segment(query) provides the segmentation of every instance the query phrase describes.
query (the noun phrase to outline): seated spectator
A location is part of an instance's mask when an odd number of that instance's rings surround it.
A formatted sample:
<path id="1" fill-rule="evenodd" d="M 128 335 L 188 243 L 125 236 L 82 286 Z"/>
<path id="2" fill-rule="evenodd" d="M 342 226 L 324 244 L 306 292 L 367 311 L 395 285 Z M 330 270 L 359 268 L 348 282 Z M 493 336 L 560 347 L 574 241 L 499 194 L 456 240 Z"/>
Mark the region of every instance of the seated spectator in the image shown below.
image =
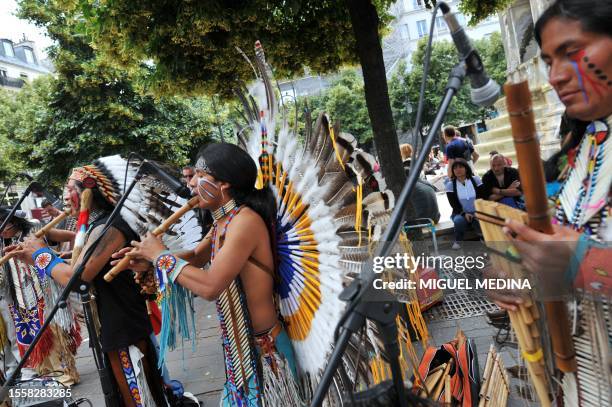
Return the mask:
<path id="1" fill-rule="evenodd" d="M 515 208 L 523 208 L 522 197 L 522 191 L 520 187 L 519 171 L 506 165 L 506 161 L 502 155 L 497 154 L 490 157 L 490 169 L 485 174 L 482 179 L 484 192 L 486 199 L 499 202 Z"/>
<path id="2" fill-rule="evenodd" d="M 400 151 L 404 168 L 406 170 L 410 168 L 411 158 L 413 150 L 411 145 L 409 144 L 401 144 L 400 147 Z"/>
<path id="3" fill-rule="evenodd" d="M 449 126 L 444 129 L 443 133 L 446 144 L 445 154 L 448 161 L 448 176 L 452 178 L 452 167 L 455 160 L 460 158 L 465 160 L 471 168 L 473 168 L 473 164 L 478 160 L 479 156 L 470 140 L 460 137 L 460 133 L 452 126 Z"/>
<path id="4" fill-rule="evenodd" d="M 453 211 L 451 217 L 454 224 L 454 238 L 453 249 L 460 249 L 460 243 L 458 243 L 463 240 L 466 229 L 471 228 L 479 232 L 480 228 L 477 220 L 475 216 L 475 199 L 484 197 L 483 192 L 482 181 L 478 176 L 474 175 L 471 168 L 465 160 L 461 158 L 454 159 L 451 169 L 451 177 L 446 184 L 446 190 L 448 199 Z"/>
<path id="5" fill-rule="evenodd" d="M 410 201 L 415 211 L 415 218 L 427 218 L 432 220 L 435 225 L 440 220 L 440 214 L 437 202 L 436 191 L 435 187 L 425 180 L 418 178 L 410 197 Z M 410 169 L 410 158 L 412 154 L 412 147 L 408 144 L 399 145 L 406 176 L 408 176 Z"/>
<path id="6" fill-rule="evenodd" d="M 507 167 L 511 167 L 513 163 L 512 159 L 502 155 L 502 156 L 504 159 Z M 489 158 L 491 158 L 496 155 L 500 154 L 497 150 L 493 150 L 489 152 Z"/>

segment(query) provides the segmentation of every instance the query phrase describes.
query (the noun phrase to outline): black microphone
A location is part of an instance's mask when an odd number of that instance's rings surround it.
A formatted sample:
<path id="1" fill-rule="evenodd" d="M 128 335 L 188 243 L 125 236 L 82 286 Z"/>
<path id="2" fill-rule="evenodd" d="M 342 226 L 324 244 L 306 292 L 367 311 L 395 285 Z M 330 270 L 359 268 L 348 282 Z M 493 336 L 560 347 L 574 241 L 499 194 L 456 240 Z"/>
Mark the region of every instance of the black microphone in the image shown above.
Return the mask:
<path id="1" fill-rule="evenodd" d="M 192 198 L 192 194 L 189 188 L 182 183 L 174 176 L 170 174 L 164 169 L 157 164 L 151 161 L 145 160 L 142 165 L 143 171 L 147 173 L 156 175 L 161 181 L 172 189 L 174 193 L 183 198 L 188 199 Z"/>
<path id="2" fill-rule="evenodd" d="M 451 33 L 452 38 L 460 55 L 460 58 L 465 61 L 467 68 L 467 73 L 470 79 L 471 85 L 471 99 L 474 104 L 484 107 L 490 106 L 498 99 L 500 92 L 500 87 L 497 83 L 490 79 L 486 73 L 480 57 L 478 53 L 474 48 L 464 29 L 459 23 L 454 13 L 452 13 L 449 6 L 444 2 L 439 2 L 440 8 Z"/>

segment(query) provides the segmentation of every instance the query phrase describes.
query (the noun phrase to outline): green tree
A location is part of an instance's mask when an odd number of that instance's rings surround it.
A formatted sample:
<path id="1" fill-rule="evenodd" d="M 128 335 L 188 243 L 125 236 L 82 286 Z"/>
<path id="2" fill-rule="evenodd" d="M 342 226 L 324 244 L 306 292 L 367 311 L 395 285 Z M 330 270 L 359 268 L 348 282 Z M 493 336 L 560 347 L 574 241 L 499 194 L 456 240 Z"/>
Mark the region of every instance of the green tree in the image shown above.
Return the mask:
<path id="1" fill-rule="evenodd" d="M 392 105 L 394 109 L 395 119 L 399 129 L 407 132 L 414 123 L 416 116 L 416 109 L 409 114 L 406 107 L 409 102 L 416 107 L 423 73 L 423 62 L 425 53 L 426 39 L 419 42 L 418 47 L 412 57 L 412 70 L 406 74 L 405 67 L 401 66 L 392 78 L 390 85 Z M 431 125 L 436 114 L 438 106 L 442 99 L 449 74 L 452 68 L 458 61 L 458 56 L 455 46 L 449 41 L 434 42 L 431 55 L 430 68 L 425 91 L 424 105 L 422 123 L 425 128 Z M 493 33 L 491 37 L 476 41 L 475 45 L 491 78 L 500 84 L 505 82 L 506 64 L 501 38 L 498 33 Z M 453 100 L 445 117 L 445 122 L 453 124 L 468 123 L 483 119 L 489 115 L 492 110 L 479 108 L 471 102 L 468 79 Z"/>
<path id="2" fill-rule="evenodd" d="M 319 95 L 312 97 L 299 98 L 298 103 L 298 109 L 308 107 L 313 117 L 317 117 L 319 113 L 324 112 L 328 114 L 333 121 L 340 121 L 342 131 L 353 134 L 362 144 L 371 142 L 373 135 L 372 129 L 364 96 L 364 88 L 363 79 L 355 69 L 346 69 L 340 72 L 339 77 L 332 81 L 331 86 Z M 290 112 L 289 117 L 293 117 L 294 111 Z"/>
<path id="3" fill-rule="evenodd" d="M 142 96 L 126 71 L 116 67 L 91 47 L 81 20 L 67 13 L 63 13 L 55 2 L 26 1 L 21 2 L 21 15 L 45 27 L 57 45 L 51 48 L 50 53 L 56 67 L 57 78 L 46 79 L 45 86 L 36 84 L 15 96 L 14 110 L 16 119 L 5 135 L 11 150 L 28 168 L 40 170 L 48 181 L 56 185 L 63 182 L 70 168 L 104 155 L 134 152 L 178 166 L 188 162 L 200 145 L 219 135 L 217 124 L 221 124 L 227 137 L 233 130 L 226 124 L 227 110 L 223 109 L 217 118 L 209 99 Z"/>
<path id="4" fill-rule="evenodd" d="M 31 83 L 26 83 L 19 92 L 0 90 L 0 175 L 1 179 L 7 179 L 19 172 L 30 169 L 19 152 L 24 146 L 23 140 L 27 139 L 37 128 L 44 127 L 47 123 L 47 107 L 50 102 L 50 97 L 54 79 L 50 76 L 38 78 Z"/>
<path id="5" fill-rule="evenodd" d="M 469 24 L 473 27 L 483 20 L 493 15 L 502 11 L 512 4 L 515 0 L 462 0 L 459 4 L 459 9 L 465 14 L 470 16 Z M 425 3 L 428 8 L 433 8 L 437 2 L 436 0 L 425 0 Z"/>
<path id="6" fill-rule="evenodd" d="M 53 4 L 64 14 L 80 14 L 86 32 L 93 33 L 95 46 L 116 62 L 131 69 L 149 60 L 150 72 L 143 80 L 143 85 L 159 94 L 206 92 L 229 96 L 235 87 L 254 78 L 251 67 L 242 61 L 238 48 L 250 55 L 255 40 L 260 40 L 266 49 L 266 54 L 278 77 L 287 77 L 302 73 L 305 66 L 318 73 L 334 71 L 346 63 L 360 62 L 363 70 L 366 103 L 383 171 L 391 188 L 397 192 L 403 183 L 404 177 L 388 94 L 379 32 L 387 21 L 386 9 L 392 0 L 309 1 L 297 0 L 264 1 L 260 0 L 238 1 L 118 0 L 103 2 L 87 0 L 75 0 L 68 2 L 56 0 L 21 0 L 25 6 L 39 7 Z"/>

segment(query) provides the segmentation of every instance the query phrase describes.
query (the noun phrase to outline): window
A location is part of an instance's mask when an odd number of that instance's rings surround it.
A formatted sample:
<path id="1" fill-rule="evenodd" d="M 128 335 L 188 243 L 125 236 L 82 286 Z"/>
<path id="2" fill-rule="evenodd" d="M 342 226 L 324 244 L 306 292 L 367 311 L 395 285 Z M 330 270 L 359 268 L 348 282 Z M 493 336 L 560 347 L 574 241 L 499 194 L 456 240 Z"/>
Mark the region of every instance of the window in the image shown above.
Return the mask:
<path id="1" fill-rule="evenodd" d="M 413 0 L 413 6 L 415 9 L 419 9 L 424 7 L 424 0 Z"/>
<path id="2" fill-rule="evenodd" d="M 14 57 L 14 50 L 12 45 L 13 44 L 7 41 L 3 41 L 3 47 L 5 55 L 10 57 Z"/>
<path id="3" fill-rule="evenodd" d="M 4 68 L 0 68 L 0 76 L 7 78 L 5 77 L 9 76 L 7 74 L 7 70 Z"/>
<path id="4" fill-rule="evenodd" d="M 31 64 L 33 64 L 35 63 L 34 54 L 32 50 L 28 48 L 24 48 L 25 57 L 27 62 Z"/>
<path id="5" fill-rule="evenodd" d="M 417 21 L 417 27 L 418 37 L 421 38 L 427 35 L 427 27 L 426 20 L 421 20 Z"/>
<path id="6" fill-rule="evenodd" d="M 23 79 L 28 79 L 28 75 L 25 73 L 20 73 L 20 78 Z"/>
<path id="7" fill-rule="evenodd" d="M 401 25 L 399 28 L 400 35 L 401 39 L 409 39 L 410 37 L 409 33 L 409 29 L 408 25 Z"/>

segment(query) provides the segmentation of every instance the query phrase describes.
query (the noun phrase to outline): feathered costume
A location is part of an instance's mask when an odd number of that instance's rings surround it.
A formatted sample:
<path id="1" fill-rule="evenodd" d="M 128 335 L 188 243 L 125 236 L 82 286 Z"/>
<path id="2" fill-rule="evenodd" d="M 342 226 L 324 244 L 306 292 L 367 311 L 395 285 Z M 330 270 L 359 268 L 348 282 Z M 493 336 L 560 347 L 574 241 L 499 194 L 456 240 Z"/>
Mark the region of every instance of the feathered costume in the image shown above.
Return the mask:
<path id="1" fill-rule="evenodd" d="M 311 122 L 307 123 L 303 144 L 284 120 L 277 124 L 277 106 L 262 48 L 258 41 L 256 45 L 257 66 L 260 76 L 251 90 L 252 97 L 236 92 L 244 106 L 250 130 L 248 139 L 239 131 L 239 145 L 249 153 L 257 164 L 259 172 L 257 187 L 270 186 L 277 202 L 276 235 L 277 271 L 276 300 L 297 360 L 299 383 L 302 399 L 309 400 L 321 374 L 333 345 L 333 332 L 346 305 L 338 298 L 344 284 L 353 276 L 361 272 L 361 266 L 370 257 L 368 240 L 378 238 L 394 203 L 393 196 L 378 173 L 373 171 L 375 161 L 372 156 L 358 149 L 356 140 L 352 135 L 341 132 L 338 125 L 332 126 L 325 114 L 318 117 L 313 130 Z M 239 278 L 218 298 L 218 311 L 223 338 L 227 381 L 222 405 L 286 405 L 298 403 L 291 374 L 277 352 L 263 350 L 249 325 L 249 316 Z M 354 366 L 354 360 L 344 360 L 353 381 L 360 366 Z M 372 345 L 351 343 L 349 350 L 363 347 L 362 356 L 371 351 Z M 258 391 L 257 398 L 252 395 L 253 379 Z M 335 390 L 342 391 L 342 384 L 335 383 Z M 282 396 L 293 392 L 291 400 Z"/>
<path id="2" fill-rule="evenodd" d="M 146 175 L 140 177 L 121 209 L 120 216 L 137 235 L 143 235 L 157 227 L 168 217 L 185 204 L 186 200 L 175 195 L 170 188 L 152 176 Z M 135 179 L 141 161 L 133 159 L 129 162 L 117 155 L 98 159 L 93 164 L 75 169 L 70 178 L 83 183 L 83 187 L 90 188 L 97 187 L 107 201 L 115 206 L 128 185 Z M 185 291 L 176 291 L 171 295 L 161 296 L 160 301 L 167 319 L 162 329 L 161 338 L 162 352 L 167 347 L 174 347 L 176 338 L 175 322 L 184 338 L 194 338 L 193 317 L 190 304 L 193 298 Z M 152 393 L 161 389 L 152 389 L 146 379 L 143 364 L 144 356 L 136 345 L 119 349 L 119 359 L 134 402 L 138 406 L 155 406 L 156 400 Z M 202 238 L 202 229 L 195 214 L 191 211 L 182 217 L 166 233 L 163 237 L 164 244 L 171 249 L 194 248 Z M 81 205 L 75 246 L 77 250 L 85 245 L 91 231 L 91 227 L 98 215 L 94 212 L 89 213 L 89 205 Z M 154 352 L 153 346 L 149 346 L 149 351 Z M 92 186 L 92 179 L 96 182 Z M 86 189 L 81 197 L 85 196 Z"/>
<path id="3" fill-rule="evenodd" d="M 7 263 L 2 271 L 4 283 L 3 295 L 7 300 L 11 299 L 6 305 L 14 326 L 14 333 L 10 335 L 16 342 L 20 358 L 24 355 L 34 338 L 38 333 L 48 314 L 57 301 L 62 288 L 44 275 L 37 274 L 36 269 L 13 257 Z M 37 373 L 43 375 L 59 371 L 63 373 L 58 379 L 67 386 L 78 382 L 79 376 L 76 370 L 74 356 L 81 341 L 80 328 L 71 307 L 67 307 L 59 309 L 53 322 L 45 333 L 27 362 L 27 366 L 36 368 Z M 18 244 L 24 236 L 23 232 L 11 240 L 13 244 Z M 27 232 L 34 233 L 40 226 L 33 224 Z"/>
<path id="4" fill-rule="evenodd" d="M 612 138 L 610 134 L 612 125 L 612 117 L 608 116 L 605 120 L 595 120 L 588 125 L 585 133 L 579 144 L 559 160 L 561 188 L 555 196 L 556 208 L 556 223 L 570 227 L 584 234 L 575 252 L 580 264 L 572 277 L 576 287 L 580 289 L 580 299 L 573 304 L 576 319 L 573 339 L 576 352 L 577 366 L 577 384 L 571 380 L 564 379 L 564 400 L 566 405 L 594 406 L 609 405 L 612 401 L 612 322 L 610 290 L 611 283 L 609 262 L 610 244 L 612 240 L 612 206 L 610 200 L 612 196 Z M 603 244 L 604 248 L 598 249 L 596 244 Z M 588 246 L 594 246 L 587 251 Z"/>

